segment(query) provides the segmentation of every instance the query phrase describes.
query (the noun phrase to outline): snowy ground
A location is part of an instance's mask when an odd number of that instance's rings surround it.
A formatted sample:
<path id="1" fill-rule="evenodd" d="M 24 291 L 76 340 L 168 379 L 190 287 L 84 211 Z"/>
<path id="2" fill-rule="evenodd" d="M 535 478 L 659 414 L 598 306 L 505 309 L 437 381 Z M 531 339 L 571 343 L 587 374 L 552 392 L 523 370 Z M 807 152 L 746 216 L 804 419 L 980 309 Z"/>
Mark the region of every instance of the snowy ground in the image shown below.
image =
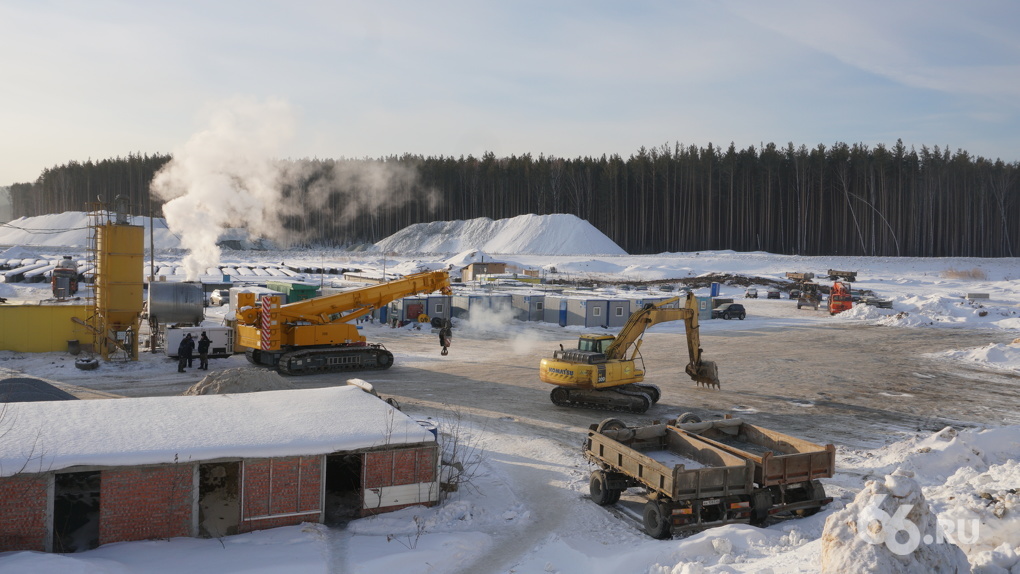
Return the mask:
<path id="1" fill-rule="evenodd" d="M 651 540 L 636 525 L 626 509 L 606 509 L 587 501 L 589 467 L 579 454 L 580 433 L 574 423 L 522 422 L 517 416 L 462 417 L 428 408 L 424 402 L 404 407 L 413 417 L 435 417 L 447 431 L 453 429 L 479 454 L 470 484 L 433 509 L 415 508 L 352 522 L 346 529 L 328 529 L 319 525 L 283 528 L 215 540 L 184 539 L 114 544 L 74 555 L 0 553 L 0 572 L 365 572 L 556 572 L 566 574 L 740 572 L 756 573 L 819 572 L 826 518 L 851 504 L 868 480 L 881 480 L 898 468 L 911 471 L 947 533 L 965 552 L 976 572 L 1020 572 L 1015 551 L 1020 547 L 1020 426 L 982 425 L 887 437 L 884 446 L 869 449 L 838 444 L 837 475 L 823 482 L 834 503 L 814 517 L 774 521 L 765 528 L 727 526 L 668 541 Z M 997 343 L 932 353 L 933 364 L 962 364 L 1020 382 L 1020 343 L 1008 343 L 1020 335 L 1020 260 L 812 257 L 723 252 L 647 255 L 536 255 L 550 252 L 522 244 L 518 233 L 513 253 L 501 252 L 498 242 L 486 243 L 492 253 L 469 249 L 456 254 L 396 255 L 373 252 L 225 252 L 223 263 L 306 262 L 402 273 L 479 259 L 508 261 L 522 268 L 538 268 L 548 278 L 596 281 L 623 297 L 622 283 L 681 280 L 710 273 L 728 273 L 760 278 L 762 287 L 792 271 L 855 270 L 860 276 L 855 286 L 893 300 L 892 310 L 861 306 L 840 315 L 790 311 L 790 301 L 755 301 L 747 321 L 709 321 L 703 332 L 807 328 L 819 332 L 846 324 L 879 325 L 895 329 L 949 329 L 987 332 Z M 66 353 L 32 355 L 0 352 L 0 368 L 85 387 L 102 385 L 86 372 L 67 368 Z M 527 334 L 553 340 L 559 328 L 504 321 L 483 326 L 461 325 L 457 336 L 514 346 Z M 121 374 L 137 372 L 138 382 L 161 377 L 168 370 L 165 358 L 146 355 L 138 363 L 119 367 Z M 0 284 L 0 297 L 31 300 L 46 297 L 45 285 Z M 541 240 L 566 243 L 573 223 L 553 218 L 542 222 Z M 534 366 L 547 348 L 525 348 L 522 364 Z M 36 249 L 58 255 L 68 248 L 37 242 Z M 744 287 L 723 286 L 723 296 L 741 298 Z M 242 365 L 243 358 L 214 362 L 216 369 Z M 224 308 L 209 308 L 208 324 L 218 323 Z M 417 337 L 421 334 L 397 329 L 391 336 Z M 988 299 L 965 300 L 967 293 L 987 293 Z M 159 254 L 168 261 L 182 254 L 170 251 Z M 1014 397 L 1016 386 L 1001 391 Z M 848 368 L 834 361 L 833 371 Z"/>

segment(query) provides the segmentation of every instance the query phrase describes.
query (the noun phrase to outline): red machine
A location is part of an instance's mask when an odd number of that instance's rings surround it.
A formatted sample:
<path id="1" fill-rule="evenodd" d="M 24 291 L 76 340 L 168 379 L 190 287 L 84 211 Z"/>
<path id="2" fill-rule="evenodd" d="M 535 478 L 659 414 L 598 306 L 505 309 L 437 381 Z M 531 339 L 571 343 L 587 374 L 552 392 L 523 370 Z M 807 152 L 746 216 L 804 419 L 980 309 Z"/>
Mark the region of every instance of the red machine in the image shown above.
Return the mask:
<path id="1" fill-rule="evenodd" d="M 856 272 L 830 270 L 828 272 L 830 280 L 835 280 L 830 291 L 829 299 L 828 303 L 830 315 L 834 315 L 841 312 L 851 309 L 853 307 L 851 282 L 856 280 Z"/>

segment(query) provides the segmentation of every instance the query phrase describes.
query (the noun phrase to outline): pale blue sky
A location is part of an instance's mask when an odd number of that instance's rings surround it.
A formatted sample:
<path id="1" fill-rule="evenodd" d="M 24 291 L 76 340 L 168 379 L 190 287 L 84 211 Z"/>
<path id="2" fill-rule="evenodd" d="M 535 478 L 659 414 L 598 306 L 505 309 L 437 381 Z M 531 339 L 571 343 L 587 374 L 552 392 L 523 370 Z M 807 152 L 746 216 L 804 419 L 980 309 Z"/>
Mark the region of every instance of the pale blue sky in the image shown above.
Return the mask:
<path id="1" fill-rule="evenodd" d="M 461 2 L 191 1 L 157 2 L 0 0 L 0 185 L 35 180 L 44 168 L 74 160 L 101 159 L 135 153 L 171 153 L 209 125 L 210 114 L 239 102 L 284 104 L 293 120 L 293 138 L 282 137 L 272 152 L 284 157 L 374 157 L 405 153 L 456 156 L 492 151 L 498 156 L 527 153 L 570 157 L 618 153 L 625 158 L 644 146 L 684 144 L 748 147 L 770 142 L 812 146 L 837 142 L 945 146 L 1011 162 L 1020 159 L 1020 5 L 1014 1 L 859 1 L 585 2 L 579 1 Z"/>

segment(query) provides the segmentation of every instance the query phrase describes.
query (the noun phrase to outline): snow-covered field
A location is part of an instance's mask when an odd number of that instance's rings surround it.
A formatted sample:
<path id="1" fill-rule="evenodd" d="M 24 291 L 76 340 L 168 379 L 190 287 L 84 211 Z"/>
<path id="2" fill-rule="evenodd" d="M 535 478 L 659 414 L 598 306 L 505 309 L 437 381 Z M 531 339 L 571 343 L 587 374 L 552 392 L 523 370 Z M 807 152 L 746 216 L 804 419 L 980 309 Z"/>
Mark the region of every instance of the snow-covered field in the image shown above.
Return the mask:
<path id="1" fill-rule="evenodd" d="M 725 526 L 671 541 L 654 541 L 621 516 L 586 500 L 589 468 L 578 452 L 579 437 L 569 432 L 524 435 L 511 419 L 493 427 L 466 418 L 460 432 L 483 452 L 470 488 L 454 493 L 441 507 L 411 509 L 355 521 L 342 531 L 315 525 L 283 528 L 215 540 L 182 539 L 113 544 L 75 555 L 0 553 L 0 572 L 410 572 L 555 572 L 565 574 L 741 572 L 756 573 L 814 572 L 827 571 L 913 572 L 940 571 L 922 558 L 937 555 L 948 572 L 954 558 L 943 540 L 954 540 L 976 572 L 1020 572 L 1020 496 L 1020 426 L 953 429 L 896 438 L 878 449 L 839 448 L 836 477 L 822 481 L 834 502 L 817 516 L 774 522 L 767 527 Z M 862 306 L 833 317 L 819 313 L 792 314 L 763 303 L 753 321 L 727 321 L 726 329 L 803 326 L 820 329 L 849 322 L 907 329 L 969 329 L 1020 337 L 1020 259 L 808 257 L 753 253 L 715 252 L 620 255 L 584 222 L 568 216 L 526 216 L 500 221 L 451 222 L 411 227 L 381 242 L 378 251 L 336 252 L 319 250 L 258 252 L 224 251 L 218 261 L 201 261 L 201 267 L 264 263 L 361 268 L 367 272 L 400 273 L 457 266 L 483 259 L 507 262 L 520 269 L 537 269 L 548 279 L 591 281 L 621 296 L 632 295 L 622 285 L 643 282 L 675 282 L 712 273 L 743 275 L 763 289 L 792 271 L 857 270 L 856 287 L 893 301 L 893 310 Z M 911 555 L 897 556 L 872 533 L 870 543 L 840 554 L 823 535 L 827 518 L 863 508 L 893 510 L 888 500 L 919 502 L 919 492 L 935 514 L 910 514 L 906 520 L 937 519 L 943 529 Z M 11 228 L 0 229 L 0 245 L 21 245 L 47 257 L 82 254 L 86 223 L 80 215 L 64 214 L 46 221 L 19 220 L 18 227 L 47 227 L 62 233 L 30 234 Z M 961 362 L 1020 379 L 1020 342 L 936 352 L 936 361 Z M 34 356 L 0 351 L 0 367 L 58 381 L 90 376 L 84 372 L 67 373 L 56 352 Z M 46 297 L 45 284 L 0 284 L 0 297 L 31 300 Z M 171 233 L 157 240 L 157 258 L 168 262 L 183 258 Z M 485 332 L 511 341 L 527 327 L 509 320 Z M 844 545 L 868 536 L 847 534 L 857 525 L 835 519 L 828 533 L 841 533 Z M 140 378 L 165 367 L 164 361 L 147 356 L 133 366 Z M 724 296 L 741 298 L 744 286 L 722 286 Z M 862 491 L 866 497 L 885 493 L 886 504 L 874 498 L 854 500 Z M 224 309 L 210 308 L 209 321 L 217 321 Z M 236 356 L 219 364 L 225 368 L 244 362 Z M 988 299 L 966 299 L 969 293 L 988 294 Z M 720 329 L 723 322 L 711 321 L 703 329 Z M 538 523 L 538 512 L 558 523 Z M 333 283 L 339 278 L 314 276 Z M 848 567 L 846 556 L 859 560 Z"/>

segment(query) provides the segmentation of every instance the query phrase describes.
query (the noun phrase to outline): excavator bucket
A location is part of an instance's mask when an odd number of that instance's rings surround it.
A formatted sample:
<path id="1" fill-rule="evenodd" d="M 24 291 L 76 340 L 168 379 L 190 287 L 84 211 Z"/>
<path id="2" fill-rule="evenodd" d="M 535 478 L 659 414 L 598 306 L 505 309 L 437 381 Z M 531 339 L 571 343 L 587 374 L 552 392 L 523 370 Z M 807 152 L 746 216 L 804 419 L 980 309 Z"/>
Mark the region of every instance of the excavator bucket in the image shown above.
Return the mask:
<path id="1" fill-rule="evenodd" d="M 716 363 L 712 361 L 701 361 L 697 364 L 691 363 L 687 365 L 686 370 L 687 374 L 699 385 L 718 388 L 720 387 L 720 382 Z"/>

